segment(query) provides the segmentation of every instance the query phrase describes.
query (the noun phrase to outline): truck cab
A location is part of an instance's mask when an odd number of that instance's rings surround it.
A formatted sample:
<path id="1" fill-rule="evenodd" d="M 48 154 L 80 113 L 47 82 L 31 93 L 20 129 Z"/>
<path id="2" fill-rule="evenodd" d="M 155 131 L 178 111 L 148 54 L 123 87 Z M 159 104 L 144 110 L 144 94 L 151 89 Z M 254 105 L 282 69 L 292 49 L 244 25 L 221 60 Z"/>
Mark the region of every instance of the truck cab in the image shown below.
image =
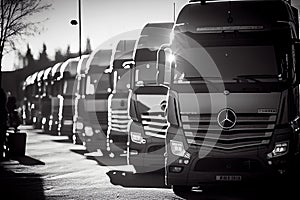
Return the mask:
<path id="1" fill-rule="evenodd" d="M 34 95 L 34 78 L 33 74 L 30 74 L 25 80 L 23 86 L 24 97 L 23 104 L 23 112 L 22 117 L 23 115 L 23 120 L 24 124 L 28 125 L 32 125 L 31 107 L 33 101 Z"/>
<path id="2" fill-rule="evenodd" d="M 188 191 L 194 186 L 210 183 L 238 182 L 268 180 L 289 173 L 299 152 L 299 56 L 298 11 L 288 1 L 278 0 L 271 1 L 194 1 L 186 5 L 179 14 L 173 29 L 171 44 L 159 50 L 158 66 L 159 70 L 158 80 L 169 88 L 167 107 L 167 118 L 168 124 L 166 142 L 166 184 L 172 186 L 175 193 Z"/>
<path id="3" fill-rule="evenodd" d="M 58 134 L 61 135 L 68 136 L 69 140 L 72 141 L 73 134 L 73 118 L 74 112 L 73 107 L 74 109 L 75 91 L 76 86 L 75 83 L 75 79 L 77 72 L 77 67 L 79 60 L 78 56 L 77 58 L 71 58 L 64 62 L 61 67 L 60 70 L 60 75 L 58 78 L 60 82 L 61 93 L 58 94 L 59 101 L 58 124 Z"/>
<path id="4" fill-rule="evenodd" d="M 41 127 L 46 133 L 49 129 L 49 125 L 47 119 L 49 119 L 49 118 L 51 111 L 51 97 L 50 99 L 51 91 L 51 78 L 52 78 L 51 74 L 52 66 L 45 69 L 43 76 L 43 88 L 41 100 Z"/>
<path id="5" fill-rule="evenodd" d="M 110 73 L 113 85 L 113 89 L 111 93 L 108 98 L 108 120 L 107 141 L 108 139 L 107 148 L 108 152 L 110 152 L 110 156 L 113 157 L 116 155 L 124 154 L 127 149 L 128 129 L 129 116 L 128 109 L 128 99 L 130 84 L 130 68 L 124 68 L 123 62 L 133 61 L 133 54 L 135 46 L 136 40 L 120 40 L 117 44 L 113 53 L 111 60 L 111 69 Z"/>
<path id="6" fill-rule="evenodd" d="M 56 135 L 58 134 L 58 127 L 59 119 L 58 121 L 59 105 L 59 96 L 57 95 L 61 94 L 61 91 L 62 89 L 59 77 L 60 77 L 60 69 L 62 65 L 62 62 L 59 62 L 52 67 L 51 72 L 52 79 L 51 80 L 51 86 L 50 84 L 51 90 L 50 98 L 51 100 L 51 110 L 48 122 L 49 128 L 49 133 Z"/>
<path id="7" fill-rule="evenodd" d="M 35 82 L 36 89 L 35 98 L 34 108 L 32 113 L 33 117 L 33 124 L 34 128 L 39 129 L 41 128 L 41 109 L 40 111 L 41 105 L 41 100 L 43 92 L 43 75 L 45 70 L 42 70 L 37 73 L 37 74 Z"/>
<path id="8" fill-rule="evenodd" d="M 84 123 L 84 119 L 86 118 L 86 112 L 84 111 L 85 93 L 86 72 L 86 68 L 87 62 L 89 55 L 83 55 L 79 61 L 78 65 L 77 66 L 77 72 L 75 80 L 75 96 L 74 105 L 73 130 L 73 134 L 72 139 L 74 144 L 83 144 Z"/>
<path id="9" fill-rule="evenodd" d="M 128 162 L 135 167 L 136 172 L 139 173 L 155 171 L 159 171 L 164 168 L 165 139 L 167 124 L 165 114 L 165 112 L 168 88 L 158 84 L 156 80 L 157 72 L 156 64 L 157 60 L 157 52 L 160 47 L 165 44 L 168 44 L 170 40 L 170 33 L 174 23 L 148 23 L 143 28 L 140 34 L 134 56 L 134 62 L 132 68 L 132 75 L 130 95 L 130 105 L 129 112 L 130 118 L 128 142 L 129 143 L 128 152 Z"/>
<path id="10" fill-rule="evenodd" d="M 108 112 L 107 101 L 108 97 L 112 91 L 112 82 L 108 70 L 110 67 L 110 62 L 112 53 L 112 49 L 103 49 L 99 48 L 92 52 L 87 61 L 86 68 L 85 96 L 84 105 L 84 111 L 87 115 L 84 120 L 84 136 L 83 143 L 86 148 L 88 152 L 97 152 L 101 151 L 102 154 L 106 154 L 106 148 L 107 136 L 106 138 L 107 127 L 108 119 L 107 121 Z"/>

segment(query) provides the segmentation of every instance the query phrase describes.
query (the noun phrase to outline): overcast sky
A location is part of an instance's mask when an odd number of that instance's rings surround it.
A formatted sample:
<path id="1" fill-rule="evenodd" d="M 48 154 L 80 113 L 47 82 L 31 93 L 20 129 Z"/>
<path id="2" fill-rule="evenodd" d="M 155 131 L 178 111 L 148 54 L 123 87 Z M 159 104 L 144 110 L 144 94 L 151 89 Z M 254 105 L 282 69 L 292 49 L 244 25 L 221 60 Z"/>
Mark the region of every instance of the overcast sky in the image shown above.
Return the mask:
<path id="1" fill-rule="evenodd" d="M 152 22 L 171 22 L 173 19 L 173 3 L 176 2 L 176 15 L 180 10 L 189 0 L 81 0 L 82 10 L 82 49 L 85 49 L 86 38 L 89 37 L 91 41 L 92 48 L 95 49 L 102 43 L 114 36 L 124 32 L 140 29 L 147 23 Z M 78 0 L 43 0 L 43 2 L 52 4 L 52 8 L 40 14 L 34 16 L 34 20 L 44 21 L 42 24 L 44 29 L 40 35 L 35 35 L 34 37 L 26 38 L 18 45 L 18 49 L 25 55 L 27 42 L 29 44 L 35 58 L 38 59 L 39 53 L 42 49 L 42 44 L 45 43 L 47 47 L 47 53 L 52 60 L 56 49 L 61 49 L 64 53 L 69 43 L 71 47 L 71 52 L 78 52 L 78 26 L 72 26 L 69 22 L 73 19 L 77 19 L 78 13 Z M 3 71 L 11 70 L 15 60 L 14 56 L 16 54 L 13 52 L 4 56 Z"/>

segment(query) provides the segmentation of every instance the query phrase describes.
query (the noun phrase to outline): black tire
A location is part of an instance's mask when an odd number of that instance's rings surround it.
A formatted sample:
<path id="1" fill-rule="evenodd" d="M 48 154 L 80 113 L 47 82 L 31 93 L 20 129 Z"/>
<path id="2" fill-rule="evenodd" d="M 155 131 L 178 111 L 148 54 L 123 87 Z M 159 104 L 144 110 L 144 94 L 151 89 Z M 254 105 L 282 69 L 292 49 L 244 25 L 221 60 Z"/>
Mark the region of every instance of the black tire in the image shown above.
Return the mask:
<path id="1" fill-rule="evenodd" d="M 173 185 L 173 191 L 176 195 L 180 196 L 184 194 L 186 194 L 190 192 L 191 192 L 192 188 L 192 186 L 187 186 Z"/>

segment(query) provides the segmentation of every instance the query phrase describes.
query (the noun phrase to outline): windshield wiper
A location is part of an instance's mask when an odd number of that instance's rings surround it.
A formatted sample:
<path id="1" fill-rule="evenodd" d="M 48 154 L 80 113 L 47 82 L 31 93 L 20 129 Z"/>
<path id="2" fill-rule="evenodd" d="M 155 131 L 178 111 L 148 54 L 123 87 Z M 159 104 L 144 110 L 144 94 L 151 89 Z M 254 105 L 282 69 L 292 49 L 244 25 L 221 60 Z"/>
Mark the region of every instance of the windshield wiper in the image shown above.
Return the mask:
<path id="1" fill-rule="evenodd" d="M 279 79 L 278 75 L 240 75 L 235 78 L 232 79 L 239 81 L 237 82 L 245 81 L 243 82 L 247 82 L 252 81 L 256 83 L 261 83 L 262 81 L 258 79 L 274 79 L 279 80 Z"/>

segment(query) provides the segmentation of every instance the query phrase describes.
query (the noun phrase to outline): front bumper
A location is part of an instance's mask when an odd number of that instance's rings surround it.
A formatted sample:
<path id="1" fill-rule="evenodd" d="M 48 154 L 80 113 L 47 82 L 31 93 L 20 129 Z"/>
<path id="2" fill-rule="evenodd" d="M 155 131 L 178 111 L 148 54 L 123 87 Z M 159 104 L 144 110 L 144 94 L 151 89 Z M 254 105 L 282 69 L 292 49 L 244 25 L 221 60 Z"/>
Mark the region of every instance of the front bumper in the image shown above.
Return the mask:
<path id="1" fill-rule="evenodd" d="M 122 152 L 126 150 L 128 145 L 128 133 L 116 131 L 114 130 L 110 130 L 110 132 L 108 136 L 108 142 L 107 146 L 109 150 L 109 151 L 116 152 Z"/>
<path id="2" fill-rule="evenodd" d="M 166 184 L 171 185 L 200 186 L 200 184 L 230 182 L 251 182 L 269 180 L 279 177 L 285 172 L 290 162 L 290 157 L 288 154 L 272 160 L 266 160 L 266 150 L 258 150 L 258 148 L 253 148 L 252 150 L 246 151 L 237 151 L 228 153 L 211 151 L 205 158 L 199 158 L 198 153 L 195 152 L 191 154 L 188 164 L 180 163 L 179 158 L 174 156 L 168 156 L 166 161 L 168 164 L 166 168 Z M 180 167 L 182 172 L 172 172 L 172 167 Z M 170 163 L 170 159 L 174 159 L 172 163 Z"/>

